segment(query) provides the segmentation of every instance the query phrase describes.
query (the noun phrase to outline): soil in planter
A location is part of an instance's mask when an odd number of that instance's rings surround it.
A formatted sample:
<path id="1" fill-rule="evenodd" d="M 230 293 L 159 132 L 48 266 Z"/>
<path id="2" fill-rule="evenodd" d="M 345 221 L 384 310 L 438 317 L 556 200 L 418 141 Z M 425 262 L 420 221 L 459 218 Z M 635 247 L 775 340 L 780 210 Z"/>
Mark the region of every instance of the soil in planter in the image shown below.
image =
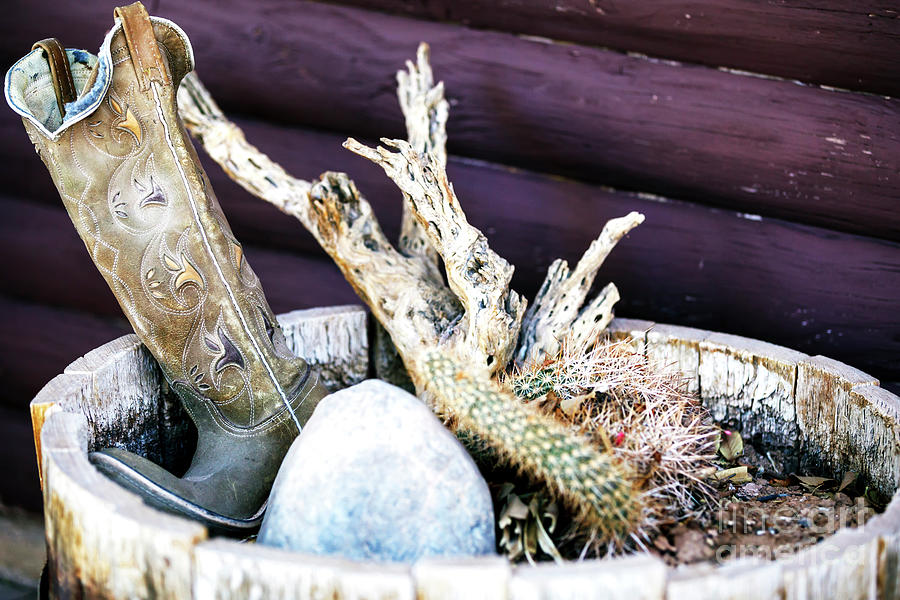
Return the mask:
<path id="1" fill-rule="evenodd" d="M 749 443 L 744 443 L 743 454 L 732 462 L 721 466 L 747 467 L 750 480 L 744 483 L 721 481 L 715 487 L 715 497 L 693 515 L 679 522 L 661 525 L 646 545 L 648 550 L 671 566 L 699 563 L 719 564 L 741 558 L 753 557 L 764 560 L 777 560 L 819 543 L 843 528 L 862 526 L 870 518 L 884 509 L 887 500 L 870 491 L 850 473 L 841 481 L 810 475 L 783 474 L 781 456 L 775 453 L 761 454 Z M 514 561 L 576 560 L 592 555 L 584 552 L 584 539 L 576 534 L 565 542 L 566 535 L 545 535 L 550 527 L 559 532 L 575 528 L 567 520 L 565 512 L 554 505 L 534 487 L 522 494 L 523 485 L 520 480 L 515 491 L 521 501 L 520 512 L 533 511 L 530 517 L 521 521 L 522 527 L 517 535 L 509 535 L 512 529 L 498 532 L 502 555 L 518 543 L 521 551 Z M 510 503 L 504 497 L 503 484 L 491 484 L 498 514 Z M 513 473 L 496 471 L 486 474 L 490 481 L 515 480 Z M 555 545 L 545 544 L 549 536 Z"/>
<path id="2" fill-rule="evenodd" d="M 735 462 L 747 467 L 753 479 L 745 483 L 721 482 L 717 487 L 717 500 L 700 514 L 682 522 L 662 527 L 648 550 L 672 566 L 694 563 L 722 563 L 735 559 L 752 557 L 764 560 L 777 560 L 819 543 L 842 528 L 861 526 L 884 508 L 884 500 L 867 490 L 851 472 L 841 481 L 821 477 L 780 473 L 780 463 L 777 457 L 763 456 L 749 444 L 745 444 L 743 456 Z"/>

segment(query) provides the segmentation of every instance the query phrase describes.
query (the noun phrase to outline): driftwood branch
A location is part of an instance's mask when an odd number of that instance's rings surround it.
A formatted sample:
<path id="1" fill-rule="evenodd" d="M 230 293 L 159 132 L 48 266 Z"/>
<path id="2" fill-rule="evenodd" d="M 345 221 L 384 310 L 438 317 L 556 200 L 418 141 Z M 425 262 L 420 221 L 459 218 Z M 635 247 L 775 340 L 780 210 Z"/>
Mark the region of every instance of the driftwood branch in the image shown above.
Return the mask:
<path id="1" fill-rule="evenodd" d="M 406 61 L 407 71 L 397 71 L 398 100 L 405 119 L 408 141 L 417 154 L 430 154 L 443 169 L 446 164 L 446 124 L 450 107 L 444 96 L 443 83 L 434 84 L 433 74 L 429 61 L 429 46 L 423 43 L 418 47 L 416 64 Z M 421 256 L 430 266 L 434 265 L 434 275 L 439 279 L 440 275 L 437 269 L 437 253 L 430 245 L 422 227 L 413 212 L 410 199 L 405 193 L 400 236 L 398 245 L 401 252 L 408 256 Z"/>
<path id="2" fill-rule="evenodd" d="M 246 140 L 240 128 L 226 118 L 195 74 L 191 73 L 184 78 L 178 93 L 179 111 L 187 128 L 228 175 L 251 193 L 299 220 L 335 262 L 351 285 L 370 308 L 377 319 L 388 331 L 410 372 L 408 358 L 423 340 L 437 340 L 459 313 L 459 305 L 428 261 L 406 256 L 397 251 L 385 236 L 369 204 L 345 174 L 326 172 L 314 183 L 295 178 Z M 405 327 L 389 327 L 389 323 L 406 323 Z"/>
<path id="3" fill-rule="evenodd" d="M 595 300 L 582 309 L 583 304 L 593 284 L 597 272 L 618 241 L 644 220 L 644 215 L 632 211 L 628 216 L 610 220 L 604 227 L 599 237 L 593 241 L 574 269 L 570 270 L 567 261 L 558 259 L 551 264 L 546 277 L 533 303 L 525 317 L 516 361 L 521 365 L 539 362 L 558 352 L 562 338 L 569 334 L 583 342 L 590 342 L 605 329 L 612 317 L 612 307 L 619 299 L 618 291 L 613 284 L 608 285 Z"/>
<path id="4" fill-rule="evenodd" d="M 391 152 L 383 148 L 371 149 L 350 138 L 345 144 L 348 149 L 377 163 L 403 192 L 411 203 L 411 210 L 433 246 L 444 261 L 449 287 L 460 301 L 464 311 L 460 320 L 444 333 L 442 343 L 456 343 L 467 352 L 459 355 L 467 364 L 484 365 L 492 373 L 506 365 L 514 351 L 526 303 L 517 293 L 508 288 L 514 268 L 491 250 L 484 235 L 468 223 L 442 165 L 430 154 L 418 154 L 406 141 L 381 139 L 383 143 L 399 151 Z"/>
<path id="5" fill-rule="evenodd" d="M 312 187 L 309 194 L 315 229 L 319 232 L 320 242 L 364 301 L 368 304 L 378 321 L 384 325 L 408 366 L 407 355 L 420 347 L 424 340 L 436 341 L 459 313 L 458 302 L 444 286 L 435 284 L 422 261 L 400 254 L 390 243 L 382 232 L 369 204 L 359 193 L 352 181 L 342 173 L 325 173 Z"/>
<path id="6" fill-rule="evenodd" d="M 524 360 L 551 352 L 560 335 L 567 330 L 578 339 L 593 340 L 608 323 L 619 294 L 610 283 L 595 300 L 582 307 L 596 272 L 616 242 L 644 218 L 636 213 L 610 222 L 571 273 L 564 261 L 555 262 L 538 297 L 538 305 L 526 314 L 526 301 L 509 288 L 513 267 L 491 250 L 485 236 L 468 222 L 446 174 L 446 125 L 448 109 L 441 82 L 435 85 L 428 59 L 428 47 L 420 45 L 416 62 L 398 73 L 398 98 L 406 120 L 408 140 L 381 140 L 386 147 L 370 148 L 350 139 L 344 146 L 381 166 L 402 192 L 405 204 L 401 239 L 396 247 L 386 238 L 369 204 L 345 174 L 328 172 L 312 183 L 295 178 L 246 141 L 240 129 L 225 117 L 195 75 L 188 75 L 179 91 L 179 108 L 187 128 L 229 175 L 247 190 L 299 219 L 328 253 L 392 339 L 418 391 L 423 394 L 427 383 L 422 359 L 436 349 L 472 370 L 496 375 L 516 356 Z M 447 285 L 438 269 L 438 256 L 444 261 Z M 524 320 L 526 336 L 519 336 Z"/>
<path id="7" fill-rule="evenodd" d="M 274 205 L 284 212 L 297 218 L 320 242 L 310 209 L 309 194 L 311 183 L 291 176 L 279 165 L 247 141 L 242 130 L 225 116 L 196 74 L 192 72 L 182 79 L 177 98 L 179 113 L 186 127 L 191 134 L 232 179 L 252 194 Z"/>

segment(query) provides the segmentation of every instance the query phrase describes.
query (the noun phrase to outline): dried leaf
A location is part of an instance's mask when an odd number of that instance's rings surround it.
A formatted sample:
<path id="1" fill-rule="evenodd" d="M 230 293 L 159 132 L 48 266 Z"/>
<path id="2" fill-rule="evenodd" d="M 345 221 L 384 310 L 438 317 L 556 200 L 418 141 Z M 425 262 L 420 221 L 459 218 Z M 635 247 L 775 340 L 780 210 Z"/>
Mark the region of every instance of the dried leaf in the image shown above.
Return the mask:
<path id="1" fill-rule="evenodd" d="M 717 471 L 717 467 L 713 466 L 706 467 L 697 470 L 694 474 L 698 479 L 706 479 L 711 478 L 715 475 Z"/>
<path id="2" fill-rule="evenodd" d="M 537 542 L 541 549 L 558 563 L 562 563 L 563 559 L 552 539 L 543 525 L 542 518 L 538 511 L 538 497 L 536 494 L 529 507 L 534 518 L 532 522 L 536 525 L 535 530 Z M 543 514 L 551 518 L 551 523 L 549 528 L 551 532 L 555 529 L 556 521 L 556 514 L 551 513 L 549 510 L 545 510 Z M 551 506 L 555 506 L 554 502 Z"/>
<path id="3" fill-rule="evenodd" d="M 502 484 L 502 485 L 498 494 L 499 499 L 503 500 L 512 493 L 515 488 L 515 484 L 510 482 L 506 482 Z"/>
<path id="4" fill-rule="evenodd" d="M 513 519 L 520 520 L 526 519 L 528 515 L 528 506 L 524 504 L 517 494 L 509 494 L 506 505 L 503 510 L 498 521 L 498 525 L 501 529 L 506 527 L 511 523 Z"/>
<path id="5" fill-rule="evenodd" d="M 533 565 L 535 564 L 534 556 L 537 552 L 538 547 L 537 532 L 538 524 L 536 520 L 529 520 L 525 525 L 523 540 L 525 555 L 529 563 Z"/>
<path id="6" fill-rule="evenodd" d="M 716 472 L 713 476 L 713 478 L 719 481 L 728 481 L 737 485 L 750 482 L 753 480 L 749 474 L 746 466 L 733 467 L 735 468 L 726 469 Z"/>
<path id="7" fill-rule="evenodd" d="M 523 550 L 520 538 L 520 530 L 517 526 L 516 530 L 511 532 L 510 529 L 504 529 L 500 544 L 500 547 L 504 549 L 507 557 L 510 561 L 514 561 L 520 558 L 523 554 Z"/>
<path id="8" fill-rule="evenodd" d="M 554 533 L 557 524 L 559 513 L 559 507 L 556 502 L 552 502 L 544 508 L 542 519 L 546 519 L 549 523 L 547 529 L 549 533 Z"/>
<path id="9" fill-rule="evenodd" d="M 723 430 L 720 436 L 718 451 L 726 460 L 733 461 L 743 454 L 744 446 L 741 434 L 735 431 Z"/>
<path id="10" fill-rule="evenodd" d="M 587 396 L 577 396 L 575 397 L 567 398 L 560 401 L 559 407 L 567 417 L 572 417 L 581 406 Z"/>
<path id="11" fill-rule="evenodd" d="M 667 537 L 663 535 L 658 535 L 655 539 L 653 543 L 656 548 L 661 552 L 670 552 L 675 553 L 676 547 L 671 544 Z"/>
<path id="12" fill-rule="evenodd" d="M 841 492 L 850 486 L 855 482 L 858 477 L 858 472 L 848 471 L 844 475 L 842 480 L 837 490 L 839 492 Z"/>
<path id="13" fill-rule="evenodd" d="M 791 474 L 791 477 L 797 481 L 800 485 L 809 490 L 813 491 L 834 486 L 837 482 L 832 478 L 812 476 L 800 476 L 795 474 Z"/>

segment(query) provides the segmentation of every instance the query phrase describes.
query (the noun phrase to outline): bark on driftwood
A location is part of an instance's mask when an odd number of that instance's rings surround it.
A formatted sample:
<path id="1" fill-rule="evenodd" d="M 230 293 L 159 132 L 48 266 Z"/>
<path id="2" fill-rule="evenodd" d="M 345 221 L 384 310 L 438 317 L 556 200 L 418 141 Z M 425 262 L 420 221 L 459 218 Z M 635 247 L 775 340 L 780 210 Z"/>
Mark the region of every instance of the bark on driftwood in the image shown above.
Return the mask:
<path id="1" fill-rule="evenodd" d="M 381 166 L 402 192 L 404 207 L 401 237 L 396 247 L 386 238 L 369 204 L 346 174 L 326 172 L 315 183 L 296 179 L 245 140 L 242 131 L 224 116 L 195 74 L 185 79 L 179 92 L 179 108 L 188 129 L 225 171 L 245 189 L 297 218 L 313 234 L 389 334 L 420 393 L 424 392 L 425 378 L 420 360 L 434 348 L 473 370 L 496 375 L 516 356 L 519 362 L 538 361 L 557 350 L 560 338 L 568 332 L 582 342 L 597 336 L 609 322 L 619 292 L 611 284 L 583 308 L 598 268 L 617 242 L 644 218 L 638 212 L 610 221 L 571 273 L 564 260 L 553 263 L 533 309 L 526 314 L 526 300 L 509 287 L 514 268 L 492 250 L 481 231 L 469 224 L 446 174 L 446 125 L 449 109 L 441 83 L 435 84 L 428 60 L 428 46 L 422 43 L 418 50 L 416 63 L 407 62 L 407 70 L 398 72 L 398 97 L 406 122 L 408 140 L 381 139 L 383 147 L 371 148 L 349 138 L 343 146 Z M 446 285 L 439 268 L 438 256 L 443 260 Z"/>

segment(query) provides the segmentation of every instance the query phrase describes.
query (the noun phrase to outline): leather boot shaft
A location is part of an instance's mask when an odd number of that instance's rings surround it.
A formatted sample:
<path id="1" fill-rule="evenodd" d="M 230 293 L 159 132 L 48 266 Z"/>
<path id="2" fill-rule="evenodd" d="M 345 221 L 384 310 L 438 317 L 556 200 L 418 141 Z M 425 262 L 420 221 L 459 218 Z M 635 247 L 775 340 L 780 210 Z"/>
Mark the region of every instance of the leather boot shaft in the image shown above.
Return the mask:
<path id="1" fill-rule="evenodd" d="M 98 269 L 106 280 L 138 336 L 158 360 L 167 379 L 194 418 L 212 419 L 218 426 L 234 434 L 274 426 L 289 418 L 299 431 L 314 407 L 301 405 L 311 383 L 308 364 L 291 354 L 256 276 L 228 224 L 177 113 L 175 93 L 182 77 L 194 68 L 190 41 L 176 25 L 161 18 L 148 18 L 140 5 L 117 9 L 116 20 L 97 57 L 80 50 L 62 50 L 40 43 L 11 69 L 6 82 L 7 99 L 22 116 L 29 135 L 51 175 L 68 212 Z"/>

